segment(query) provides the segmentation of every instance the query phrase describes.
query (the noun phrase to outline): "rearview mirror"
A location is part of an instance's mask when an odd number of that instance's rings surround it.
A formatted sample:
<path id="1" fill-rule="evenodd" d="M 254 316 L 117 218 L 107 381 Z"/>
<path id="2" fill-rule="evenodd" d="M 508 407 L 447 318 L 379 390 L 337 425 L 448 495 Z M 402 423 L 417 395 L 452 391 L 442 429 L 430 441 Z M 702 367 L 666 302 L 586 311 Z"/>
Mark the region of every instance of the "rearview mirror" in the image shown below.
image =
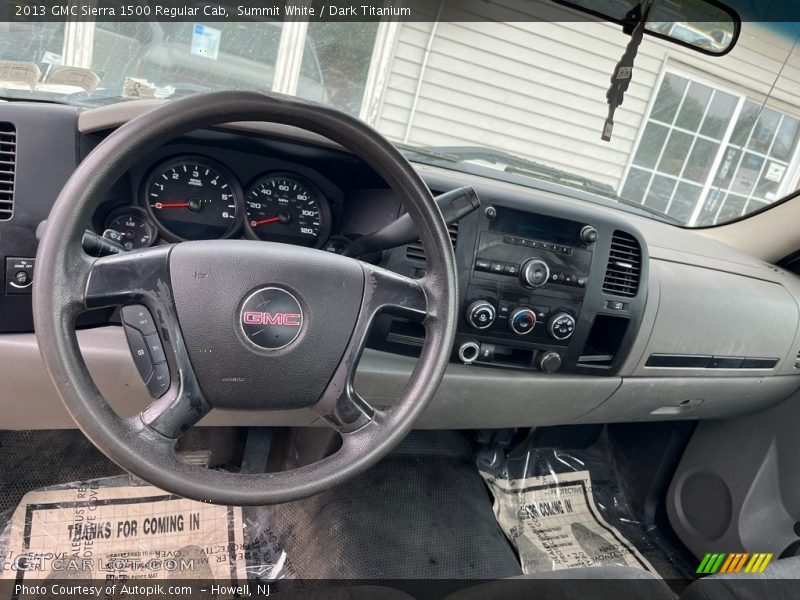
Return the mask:
<path id="1" fill-rule="evenodd" d="M 712 55 L 723 55 L 730 51 L 738 38 L 741 22 L 737 12 L 715 0 L 654 0 L 645 28 L 645 33 Z M 631 22 L 629 15 L 640 2 L 637 0 L 554 0 L 558 3 L 621 25 L 627 30 L 636 24 Z"/>

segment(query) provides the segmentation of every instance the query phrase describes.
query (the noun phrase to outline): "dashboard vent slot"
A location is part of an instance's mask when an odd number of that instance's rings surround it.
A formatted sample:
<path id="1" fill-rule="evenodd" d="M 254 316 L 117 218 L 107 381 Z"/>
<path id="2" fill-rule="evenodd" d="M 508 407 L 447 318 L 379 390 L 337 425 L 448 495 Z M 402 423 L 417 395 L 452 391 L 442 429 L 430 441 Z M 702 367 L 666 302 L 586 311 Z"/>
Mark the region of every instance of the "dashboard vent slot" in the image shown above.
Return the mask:
<path id="1" fill-rule="evenodd" d="M 10 219 L 12 215 L 13 211 L 15 184 L 16 150 L 16 131 L 13 124 L 5 122 L 0 122 L 0 221 Z"/>
<path id="2" fill-rule="evenodd" d="M 622 231 L 615 231 L 612 236 L 609 260 L 602 288 L 604 292 L 620 296 L 633 297 L 637 295 L 641 273 L 641 248 L 638 241 L 631 235 Z"/>
<path id="3" fill-rule="evenodd" d="M 421 242 L 418 240 L 407 245 L 406 250 L 406 257 L 411 260 L 424 262 L 426 258 L 424 249 Z M 448 226 L 448 231 L 453 248 L 455 251 L 457 245 L 458 231 L 459 226 L 457 222 Z"/>

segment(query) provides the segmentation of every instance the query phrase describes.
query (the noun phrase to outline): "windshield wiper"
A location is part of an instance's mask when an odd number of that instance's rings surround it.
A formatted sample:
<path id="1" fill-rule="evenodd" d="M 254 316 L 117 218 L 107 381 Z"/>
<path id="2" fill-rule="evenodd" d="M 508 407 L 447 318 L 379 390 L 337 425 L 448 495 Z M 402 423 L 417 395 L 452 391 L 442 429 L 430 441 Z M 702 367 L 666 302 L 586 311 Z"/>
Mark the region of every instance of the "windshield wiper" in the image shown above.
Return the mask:
<path id="1" fill-rule="evenodd" d="M 619 196 L 611 185 L 603 183 L 520 157 L 504 151 L 489 148 L 466 146 L 415 146 L 399 143 L 395 145 L 405 154 L 422 158 L 435 163 L 447 163 L 454 164 L 481 161 L 503 166 L 501 172 L 518 175 L 581 189 L 596 196 L 600 196 L 632 208 L 645 215 L 670 224 L 682 224 L 680 220 L 641 204 L 631 201 Z"/>
<path id="2" fill-rule="evenodd" d="M 526 175 L 553 182 L 581 188 L 594 193 L 609 196 L 617 200 L 617 196 L 613 187 L 603 183 L 531 160 L 500 150 L 474 146 L 448 146 L 420 147 L 410 146 L 399 144 L 402 150 L 452 162 L 480 161 L 502 166 L 502 170 L 506 172 Z"/>

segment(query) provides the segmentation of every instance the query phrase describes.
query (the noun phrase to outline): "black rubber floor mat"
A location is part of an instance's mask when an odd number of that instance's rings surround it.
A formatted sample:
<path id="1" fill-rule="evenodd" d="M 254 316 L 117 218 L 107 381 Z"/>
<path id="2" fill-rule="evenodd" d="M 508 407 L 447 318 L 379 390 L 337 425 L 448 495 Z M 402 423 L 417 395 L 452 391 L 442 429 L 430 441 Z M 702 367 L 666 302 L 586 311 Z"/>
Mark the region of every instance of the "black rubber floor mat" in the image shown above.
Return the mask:
<path id="1" fill-rule="evenodd" d="M 24 494 L 34 489 L 122 474 L 122 470 L 97 450 L 79 430 L 56 430 L 52 431 L 0 431 L 0 514 L 14 509 Z"/>
<path id="2" fill-rule="evenodd" d="M 312 498 L 275 507 L 273 518 L 281 544 L 295 567 L 299 578 L 332 579 L 465 579 L 501 578 L 521 575 L 520 564 L 498 525 L 492 511 L 491 500 L 471 457 L 438 454 L 416 455 L 399 453 L 391 455 L 360 476 Z"/>

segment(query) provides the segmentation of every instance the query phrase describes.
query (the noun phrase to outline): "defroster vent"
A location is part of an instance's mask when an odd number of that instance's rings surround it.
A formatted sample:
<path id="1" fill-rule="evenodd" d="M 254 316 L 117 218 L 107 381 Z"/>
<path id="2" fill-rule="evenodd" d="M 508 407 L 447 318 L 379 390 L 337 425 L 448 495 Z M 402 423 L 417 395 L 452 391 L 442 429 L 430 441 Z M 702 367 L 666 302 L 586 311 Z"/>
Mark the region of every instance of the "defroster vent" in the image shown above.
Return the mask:
<path id="1" fill-rule="evenodd" d="M 16 148 L 16 131 L 13 124 L 5 122 L 0 122 L 0 221 L 10 219 L 13 213 L 15 186 Z"/>
<path id="2" fill-rule="evenodd" d="M 625 232 L 617 230 L 613 233 L 609 260 L 603 284 L 603 291 L 617 296 L 632 297 L 636 296 L 639 287 L 642 264 L 642 256 L 640 244 L 633 236 Z"/>

